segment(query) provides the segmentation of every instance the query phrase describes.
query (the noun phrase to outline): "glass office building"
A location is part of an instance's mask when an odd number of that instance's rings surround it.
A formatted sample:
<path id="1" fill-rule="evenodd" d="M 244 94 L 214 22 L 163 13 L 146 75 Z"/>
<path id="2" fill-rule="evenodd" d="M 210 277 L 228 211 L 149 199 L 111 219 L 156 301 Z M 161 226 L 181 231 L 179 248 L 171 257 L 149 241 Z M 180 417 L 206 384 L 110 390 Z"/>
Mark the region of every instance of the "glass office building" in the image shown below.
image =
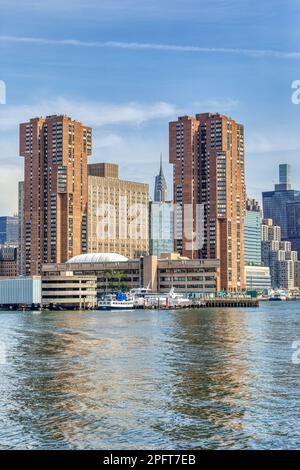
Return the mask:
<path id="1" fill-rule="evenodd" d="M 274 224 L 281 226 L 282 239 L 288 240 L 287 210 L 287 204 L 291 202 L 300 201 L 300 191 L 292 190 L 288 190 L 286 191 L 279 191 L 263 192 L 263 203 L 264 217 L 267 219 L 272 219 Z"/>
<path id="2" fill-rule="evenodd" d="M 290 190 L 291 188 L 291 166 L 288 164 L 280 164 L 279 167 L 279 185 L 275 185 L 277 190 L 283 189 L 281 190 Z"/>
<path id="3" fill-rule="evenodd" d="M 248 199 L 246 205 L 245 217 L 244 230 L 244 255 L 245 265 L 253 264 L 260 265 L 261 263 L 261 220 L 262 220 L 260 207 L 256 201 Z"/>
<path id="4" fill-rule="evenodd" d="M 288 202 L 286 206 L 287 214 L 287 225 L 288 239 L 291 243 L 292 249 L 298 252 L 298 257 L 300 254 L 300 201 L 296 201 L 292 202 Z"/>
<path id="5" fill-rule="evenodd" d="M 150 209 L 150 254 L 156 256 L 160 257 L 162 253 L 172 253 L 174 250 L 174 211 L 172 202 L 150 202 Z"/>
<path id="6" fill-rule="evenodd" d="M 0 245 L 10 242 L 17 242 L 18 240 L 18 217 L 16 216 L 4 216 L 0 217 Z"/>
<path id="7" fill-rule="evenodd" d="M 279 184 L 276 184 L 274 191 L 263 192 L 262 196 L 263 198 L 263 208 L 264 218 L 273 220 L 274 225 L 279 225 L 281 228 L 281 235 L 283 240 L 289 240 L 287 204 L 293 202 L 300 202 L 300 191 L 291 189 L 291 173 L 289 165 L 279 165 Z"/>

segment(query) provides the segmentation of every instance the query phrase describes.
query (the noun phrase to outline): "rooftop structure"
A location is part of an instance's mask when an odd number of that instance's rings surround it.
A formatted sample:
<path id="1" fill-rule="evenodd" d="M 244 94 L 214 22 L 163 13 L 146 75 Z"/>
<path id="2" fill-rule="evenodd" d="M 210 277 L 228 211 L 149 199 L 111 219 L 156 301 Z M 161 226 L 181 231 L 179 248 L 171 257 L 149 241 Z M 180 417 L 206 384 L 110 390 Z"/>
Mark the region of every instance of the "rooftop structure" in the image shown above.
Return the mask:
<path id="1" fill-rule="evenodd" d="M 91 253 L 87 254 L 84 254 L 78 255 L 72 258 L 67 262 L 68 264 L 81 263 L 98 263 L 115 262 L 119 262 L 126 261 L 129 259 L 124 256 L 116 253 Z"/>

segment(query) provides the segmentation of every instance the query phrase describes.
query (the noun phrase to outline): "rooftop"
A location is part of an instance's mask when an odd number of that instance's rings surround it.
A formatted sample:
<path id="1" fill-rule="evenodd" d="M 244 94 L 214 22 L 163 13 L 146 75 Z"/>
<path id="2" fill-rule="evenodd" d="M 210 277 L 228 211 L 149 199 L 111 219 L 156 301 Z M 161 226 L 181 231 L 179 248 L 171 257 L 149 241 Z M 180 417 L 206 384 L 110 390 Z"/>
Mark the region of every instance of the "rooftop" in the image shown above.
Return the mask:
<path id="1" fill-rule="evenodd" d="M 91 253 L 87 254 L 84 254 L 78 255 L 74 257 L 67 261 L 68 264 L 81 263 L 95 263 L 116 262 L 123 262 L 128 260 L 129 259 L 124 256 L 116 253 Z"/>

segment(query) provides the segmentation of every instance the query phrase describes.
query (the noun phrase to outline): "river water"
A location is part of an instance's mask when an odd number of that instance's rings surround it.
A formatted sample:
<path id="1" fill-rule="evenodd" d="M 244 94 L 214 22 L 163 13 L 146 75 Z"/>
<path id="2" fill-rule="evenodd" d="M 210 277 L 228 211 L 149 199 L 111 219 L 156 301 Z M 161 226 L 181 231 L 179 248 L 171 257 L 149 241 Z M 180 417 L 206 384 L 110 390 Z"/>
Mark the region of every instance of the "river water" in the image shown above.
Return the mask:
<path id="1" fill-rule="evenodd" d="M 300 366 L 292 362 L 292 342 L 300 339 L 300 302 L 261 303 L 260 309 L 219 309 L 172 311 L 141 311 L 112 313 L 92 312 L 14 312 L 0 312 L 0 449 L 238 449 L 276 449 L 300 447 Z"/>

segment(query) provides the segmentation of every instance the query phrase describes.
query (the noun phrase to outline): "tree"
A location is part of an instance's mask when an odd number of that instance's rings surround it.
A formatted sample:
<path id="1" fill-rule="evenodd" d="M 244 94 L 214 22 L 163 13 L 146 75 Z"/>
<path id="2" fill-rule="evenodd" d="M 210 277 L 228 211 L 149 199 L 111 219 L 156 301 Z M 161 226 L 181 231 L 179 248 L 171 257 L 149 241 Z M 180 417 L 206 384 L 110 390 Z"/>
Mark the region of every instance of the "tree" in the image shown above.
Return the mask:
<path id="1" fill-rule="evenodd" d="M 124 281 L 125 273 L 122 271 L 116 270 L 118 271 L 106 271 L 104 274 L 106 280 L 105 285 L 105 287 L 106 291 L 108 286 L 110 287 L 110 290 L 114 291 L 117 286 L 117 291 L 127 291 L 128 287 Z"/>

